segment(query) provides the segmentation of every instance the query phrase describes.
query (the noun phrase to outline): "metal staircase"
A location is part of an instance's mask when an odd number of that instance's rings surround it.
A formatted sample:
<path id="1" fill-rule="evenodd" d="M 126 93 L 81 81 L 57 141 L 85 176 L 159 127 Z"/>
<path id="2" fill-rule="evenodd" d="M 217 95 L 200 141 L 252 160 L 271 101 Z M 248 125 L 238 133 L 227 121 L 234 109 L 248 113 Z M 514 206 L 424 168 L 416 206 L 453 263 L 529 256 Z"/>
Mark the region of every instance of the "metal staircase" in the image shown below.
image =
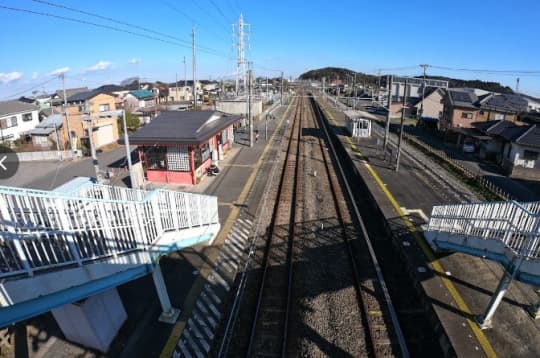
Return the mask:
<path id="1" fill-rule="evenodd" d="M 172 311 L 157 262 L 160 255 L 215 238 L 220 228 L 218 214 L 217 197 L 163 190 L 147 191 L 87 183 L 67 191 L 46 191 L 0 186 L 0 327 L 47 311 L 58 306 L 81 299 L 150 273 L 154 275 L 159 297 L 165 313 Z"/>
<path id="2" fill-rule="evenodd" d="M 520 203 L 513 201 L 504 202 L 474 203 L 447 205 L 433 207 L 429 223 L 424 233 L 425 238 L 434 250 L 447 250 L 460 252 L 496 261 L 502 264 L 505 269 L 505 273 L 495 294 L 492 299 L 486 312 L 479 321 L 482 328 L 489 328 L 491 324 L 491 319 L 507 288 L 513 278 L 540 287 L 540 202 Z"/>

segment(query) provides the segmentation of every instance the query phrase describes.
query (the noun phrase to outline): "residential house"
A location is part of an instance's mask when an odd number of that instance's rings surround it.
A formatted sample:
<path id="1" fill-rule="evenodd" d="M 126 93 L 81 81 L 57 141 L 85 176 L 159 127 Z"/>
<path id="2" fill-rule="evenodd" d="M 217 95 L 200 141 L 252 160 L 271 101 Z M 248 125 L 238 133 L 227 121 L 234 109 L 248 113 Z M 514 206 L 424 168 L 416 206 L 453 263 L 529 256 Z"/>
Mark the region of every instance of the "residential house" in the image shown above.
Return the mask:
<path id="1" fill-rule="evenodd" d="M 64 90 L 60 89 L 61 90 L 56 90 L 54 94 L 51 95 L 51 102 L 54 107 L 58 110 L 60 110 L 64 103 Z M 66 95 L 66 99 L 78 93 L 88 92 L 90 90 L 86 87 L 83 87 L 79 88 L 70 88 L 65 90 Z"/>
<path id="2" fill-rule="evenodd" d="M 515 94 L 501 94 L 489 93 L 482 96 L 479 96 L 476 105 L 479 109 L 477 120 L 480 121 L 499 120 L 518 121 L 518 114 L 527 111 L 527 101 L 520 96 Z"/>
<path id="3" fill-rule="evenodd" d="M 118 141 L 118 127 L 115 103 L 116 101 L 115 96 L 96 90 L 78 93 L 67 98 L 69 123 L 63 123 L 61 133 L 61 137 L 64 142 L 68 141 L 67 131 L 69 130 L 72 140 L 73 149 L 81 148 L 85 150 L 89 149 L 89 145 L 88 128 L 89 124 L 88 117 L 92 118 L 92 136 L 93 142 L 96 148 Z"/>
<path id="4" fill-rule="evenodd" d="M 234 115 L 229 115 L 216 111 L 171 111 L 163 112 L 147 125 L 141 128 L 129 138 L 130 144 L 137 145 L 146 180 L 150 181 L 183 184 L 196 184 L 203 178 L 207 168 L 215 161 L 223 159 L 225 154 L 233 145 L 233 125 L 240 120 L 240 116 Z"/>
<path id="5" fill-rule="evenodd" d="M 523 125 L 507 120 L 493 120 L 491 121 L 474 123 L 474 125 L 483 135 L 487 135 L 488 139 L 482 142 L 479 153 L 480 157 L 486 159 L 493 159 L 504 168 L 509 176 L 539 180 L 540 178 L 540 127 L 534 124 Z"/>
<path id="6" fill-rule="evenodd" d="M 169 86 L 168 97 L 169 101 L 176 102 L 189 101 L 193 101 L 193 81 L 185 81 L 187 82 L 181 81 L 177 87 L 175 84 Z M 203 93 L 203 88 L 201 82 L 197 81 L 196 84 L 196 90 L 199 100 Z"/>
<path id="7" fill-rule="evenodd" d="M 30 136 L 29 132 L 36 127 L 39 122 L 39 106 L 33 104 L 22 102 L 18 100 L 0 102 L 0 141 L 14 141 L 20 139 L 30 139 Z"/>
<path id="8" fill-rule="evenodd" d="M 34 146 L 39 147 L 43 149 L 49 149 L 53 148 L 53 143 L 58 144 L 58 148 L 55 147 L 54 149 L 59 149 L 64 150 L 64 144 L 60 137 L 60 133 L 63 123 L 63 114 L 51 114 L 39 123 L 36 128 L 30 131 L 30 134 L 32 138 L 32 142 Z"/>
<path id="9" fill-rule="evenodd" d="M 129 111 L 138 116 L 141 123 L 146 123 L 150 122 L 152 118 L 156 116 L 157 112 L 156 97 L 153 91 L 145 89 L 139 90 L 133 90 L 128 93 L 124 96 L 124 108 Z"/>
<path id="10" fill-rule="evenodd" d="M 530 113 L 530 111 L 540 112 L 540 98 L 536 98 L 528 95 L 520 94 L 519 96 L 523 98 L 526 102 L 527 100 L 527 109 Z"/>
<path id="11" fill-rule="evenodd" d="M 412 104 L 411 113 L 413 115 L 419 116 L 421 112 L 421 116 L 424 117 L 436 119 L 441 119 L 443 115 L 443 108 L 444 110 L 443 102 L 445 94 L 445 89 L 433 87 L 429 87 L 425 89 L 424 99 L 422 102 L 422 97 L 417 98 L 417 100 Z"/>
<path id="12" fill-rule="evenodd" d="M 477 121 L 477 118 L 479 110 L 477 106 L 475 105 L 478 99 L 474 92 L 454 89 L 448 89 L 443 102 L 444 106 L 442 118 L 441 117 L 440 129 L 445 132 L 454 128 L 473 128 L 472 123 Z"/>

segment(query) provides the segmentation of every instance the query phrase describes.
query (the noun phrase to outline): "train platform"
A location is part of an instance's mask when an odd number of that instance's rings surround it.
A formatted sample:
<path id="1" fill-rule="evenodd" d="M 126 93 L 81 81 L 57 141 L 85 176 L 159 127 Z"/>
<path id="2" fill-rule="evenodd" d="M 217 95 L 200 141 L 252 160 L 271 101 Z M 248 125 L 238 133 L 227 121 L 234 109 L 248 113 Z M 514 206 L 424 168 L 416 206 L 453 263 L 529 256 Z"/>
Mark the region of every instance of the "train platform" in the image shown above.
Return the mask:
<path id="1" fill-rule="evenodd" d="M 353 140 L 346 134 L 345 115 L 334 107 L 334 103 L 318 100 L 338 139 L 368 190 L 372 204 L 384 219 L 387 230 L 414 283 L 425 310 L 431 315 L 430 319 L 445 355 L 463 357 L 540 357 L 540 321 L 534 319 L 527 310 L 530 306 L 538 303 L 539 297 L 534 287 L 514 281 L 494 316 L 493 328 L 482 331 L 473 318 L 484 313 L 503 273 L 502 267 L 494 262 L 458 253 L 434 254 L 422 236 L 422 225 L 427 223 L 433 205 L 448 204 L 456 201 L 455 188 L 442 178 L 440 183 L 436 183 L 436 175 L 426 173 L 428 169 L 418 164 L 418 158 L 414 161 L 406 154 L 402 154 L 399 171 L 395 171 L 395 145 L 385 154 L 382 150 L 382 138 L 374 132 L 371 137 Z M 475 194 L 466 193 L 474 199 Z M 397 142 L 395 134 L 390 134 Z"/>
<path id="2" fill-rule="evenodd" d="M 69 342 L 65 340 L 50 313 L 28 321 L 26 325 L 18 328 L 17 336 L 27 336 L 28 345 L 24 346 L 16 336 L 17 345 L 12 352 L 16 357 L 20 354 L 32 357 L 96 357 L 107 356 L 130 357 L 140 356 L 149 357 L 170 357 L 177 348 L 186 326 L 189 330 L 193 312 L 201 305 L 200 301 L 201 293 L 212 301 L 204 304 L 209 312 L 220 308 L 218 303 L 229 293 L 224 292 L 222 285 L 216 284 L 212 277 L 215 272 L 216 261 L 220 260 L 222 251 L 231 231 L 240 232 L 247 241 L 247 234 L 251 229 L 259 202 L 258 201 L 266 183 L 267 173 L 272 160 L 265 165 L 265 159 L 271 150 L 271 137 L 287 124 L 286 120 L 291 112 L 291 106 L 284 104 L 271 110 L 272 117 L 265 124 L 266 112 L 262 115 L 260 120 L 254 122 L 254 129 L 259 131 L 259 140 L 250 148 L 248 144 L 247 132 L 237 133 L 234 146 L 227 154 L 226 158 L 218 163 L 221 172 L 216 176 L 206 177 L 196 186 L 156 185 L 168 189 L 216 195 L 218 200 L 221 231 L 211 245 L 201 244 L 172 254 L 162 258 L 161 266 L 172 305 L 181 311 L 178 321 L 173 325 L 159 322 L 160 306 L 151 278 L 146 276 L 118 287 L 119 293 L 128 315 L 128 319 L 113 342 L 107 355 Z M 228 281 L 235 278 L 233 273 L 229 278 L 223 277 Z M 146 189 L 151 189 L 154 185 L 150 185 Z"/>

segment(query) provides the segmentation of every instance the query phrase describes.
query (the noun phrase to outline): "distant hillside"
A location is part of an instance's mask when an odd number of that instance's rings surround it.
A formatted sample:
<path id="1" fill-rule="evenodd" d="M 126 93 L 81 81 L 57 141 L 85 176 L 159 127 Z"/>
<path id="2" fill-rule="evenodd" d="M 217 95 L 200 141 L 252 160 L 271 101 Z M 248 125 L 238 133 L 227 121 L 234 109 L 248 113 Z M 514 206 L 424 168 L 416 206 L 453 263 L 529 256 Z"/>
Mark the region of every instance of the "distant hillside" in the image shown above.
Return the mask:
<path id="1" fill-rule="evenodd" d="M 327 84 L 339 78 L 340 79 L 348 82 L 352 81 L 350 77 L 354 77 L 355 72 L 351 70 L 343 68 L 327 67 L 320 69 L 312 70 L 304 73 L 299 76 L 299 79 L 304 80 L 314 80 L 321 81 L 324 76 L 326 78 Z M 379 79 L 375 76 L 358 72 L 356 74 L 356 79 L 357 83 L 375 84 Z"/>
<path id="2" fill-rule="evenodd" d="M 482 89 L 490 92 L 509 93 L 515 93 L 509 86 L 503 86 L 499 83 L 495 82 L 490 82 L 478 80 L 467 80 L 457 79 L 441 76 L 435 76 L 429 75 L 429 78 L 445 80 L 449 81 L 449 87 L 466 87 Z M 302 80 L 316 80 L 321 81 L 324 76 L 328 84 L 338 78 L 348 82 L 351 81 L 350 76 L 354 76 L 354 71 L 344 68 L 327 67 L 325 68 L 311 70 L 300 75 L 299 78 Z M 358 83 L 374 84 L 378 83 L 378 77 L 371 75 L 358 72 L 356 74 Z M 386 75 L 383 75 L 381 81 L 382 86 L 386 86 Z"/>
<path id="3" fill-rule="evenodd" d="M 449 87 L 465 87 L 482 89 L 491 92 L 506 93 L 510 94 L 515 92 L 511 88 L 507 86 L 503 86 L 497 82 L 492 82 L 477 80 L 467 80 L 457 79 L 441 76 L 429 76 L 429 78 L 445 80 L 449 81 Z"/>

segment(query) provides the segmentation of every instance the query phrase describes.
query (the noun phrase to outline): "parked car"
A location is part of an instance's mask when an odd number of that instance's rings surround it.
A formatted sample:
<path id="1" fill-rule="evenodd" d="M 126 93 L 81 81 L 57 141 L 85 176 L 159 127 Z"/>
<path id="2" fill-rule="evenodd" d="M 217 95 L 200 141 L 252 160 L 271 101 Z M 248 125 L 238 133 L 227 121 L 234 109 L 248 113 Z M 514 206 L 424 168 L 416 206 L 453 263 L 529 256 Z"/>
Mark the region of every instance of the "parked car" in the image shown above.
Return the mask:
<path id="1" fill-rule="evenodd" d="M 476 149 L 474 142 L 466 140 L 465 140 L 462 147 L 462 151 L 465 153 L 474 153 Z"/>

